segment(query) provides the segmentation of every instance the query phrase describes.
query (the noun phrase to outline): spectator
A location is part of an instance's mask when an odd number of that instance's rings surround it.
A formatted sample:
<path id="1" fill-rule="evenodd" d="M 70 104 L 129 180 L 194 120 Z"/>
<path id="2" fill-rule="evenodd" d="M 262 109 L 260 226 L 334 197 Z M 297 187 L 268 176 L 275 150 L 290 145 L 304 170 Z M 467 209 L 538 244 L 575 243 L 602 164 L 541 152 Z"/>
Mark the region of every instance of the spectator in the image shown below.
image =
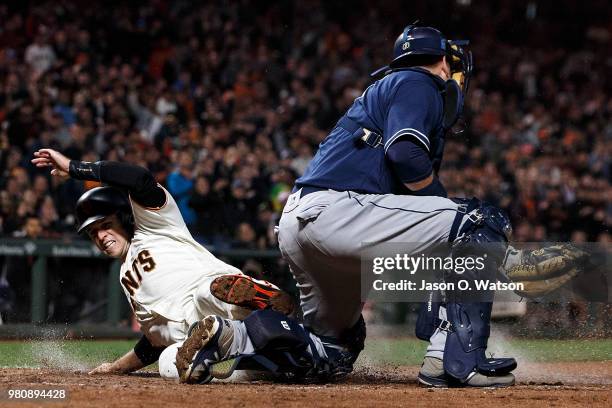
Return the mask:
<path id="1" fill-rule="evenodd" d="M 210 184 L 207 178 L 203 176 L 198 176 L 195 181 L 194 190 L 189 201 L 189 205 L 198 215 L 193 230 L 195 237 L 207 244 L 214 244 L 223 229 L 223 210 L 224 204 L 222 199 L 218 192 L 210 189 Z"/>
<path id="2" fill-rule="evenodd" d="M 361 3 L 339 16 L 331 6 L 290 1 L 284 7 L 274 2 L 256 6 L 249 0 L 237 4 L 224 2 L 133 4 L 117 9 L 92 7 L 84 11 L 71 1 L 5 8 L 3 31 L 0 35 L 0 175 L 1 230 L 5 235 L 20 230 L 29 214 L 43 214 L 54 218 L 44 196 L 52 196 L 60 226 L 70 226 L 72 206 L 84 186 L 70 182 L 49 184 L 22 159 L 39 145 L 56 145 L 76 158 L 126 160 L 148 166 L 176 197 L 184 216 L 195 234 L 221 242 L 232 242 L 239 223 L 251 223 L 262 246 L 275 245 L 269 228 L 280 212 L 296 176 L 300 175 L 340 111 L 367 87 L 364 73 L 388 60 L 388 37 L 406 22 L 392 3 L 373 8 Z M 608 231 L 608 221 L 611 217 L 609 79 L 604 62 L 594 56 L 604 54 L 612 36 L 588 37 L 593 30 L 610 31 L 594 22 L 610 16 L 610 10 L 600 6 L 586 7 L 579 23 L 564 7 L 553 17 L 544 10 L 533 20 L 521 20 L 521 34 L 508 38 L 490 31 L 495 26 L 499 33 L 509 32 L 515 22 L 485 5 L 461 6 L 454 2 L 448 6 L 462 21 L 479 21 L 461 26 L 462 35 L 472 39 L 477 65 L 465 111 L 469 125 L 461 138 L 448 137 L 440 176 L 451 196 L 480 196 L 508 210 L 522 240 L 564 240 L 580 229 L 589 241 Z M 364 14 L 380 31 L 366 36 L 351 20 Z M 525 15 L 521 3 L 503 5 L 511 15 Z M 450 35 L 456 28 L 450 23 L 441 30 Z M 205 176 L 210 187 L 203 181 L 194 182 L 194 176 Z M 217 18 L 219 7 L 225 10 L 223 19 Z M 423 18 L 436 17 L 423 9 Z M 271 208 L 260 212 L 262 202 Z"/>
<path id="3" fill-rule="evenodd" d="M 41 75 L 51 68 L 56 60 L 56 56 L 52 47 L 48 44 L 46 36 L 42 33 L 40 33 L 35 37 L 35 42 L 28 46 L 25 51 L 25 60 L 31 67 L 36 77 Z"/>
<path id="4" fill-rule="evenodd" d="M 193 185 L 193 161 L 191 152 L 187 151 L 178 152 L 177 169 L 168 175 L 167 180 L 168 191 L 174 196 L 184 220 L 188 227 L 192 227 L 196 220 L 196 216 L 194 211 L 189 205 L 189 201 L 191 197 Z"/>
<path id="5" fill-rule="evenodd" d="M 130 2 L 121 7 L 100 7 L 106 3 L 94 0 L 87 9 L 70 0 L 16 3 L 2 8 L 0 45 L 0 232 L 3 236 L 74 237 L 73 208 L 84 187 L 80 182 L 52 180 L 31 168 L 27 159 L 38 146 L 53 146 L 83 160 L 115 160 L 144 164 L 174 195 L 193 234 L 216 247 L 276 248 L 273 228 L 295 180 L 345 107 L 369 85 L 365 79 L 372 68 L 387 64 L 390 53 L 388 40 L 407 23 L 398 2 L 356 3 L 338 13 L 337 2 L 305 1 L 269 2 L 212 0 L 205 2 Z M 448 135 L 440 177 L 451 196 L 485 198 L 509 211 L 518 241 L 580 240 L 610 242 L 609 224 L 612 219 L 611 157 L 612 126 L 609 65 L 601 55 L 610 55 L 612 10 L 602 1 L 581 8 L 581 19 L 575 17 L 576 0 L 568 0 L 553 12 L 543 4 L 532 19 L 525 18 L 524 2 L 505 2 L 501 13 L 485 1 L 465 7 L 461 2 L 447 2 L 448 15 L 457 16 L 440 27 L 446 35 L 471 39 L 476 65 L 465 107 L 467 127 L 463 135 Z M 439 9 L 418 6 L 423 21 L 439 21 Z M 369 32 L 353 22 L 362 20 L 367 15 Z M 14 307 L 27 317 L 28 303 Z M 279 265 L 258 265 L 254 274 Z M 71 301 L 70 310 L 78 310 L 78 301 Z M 26 295 L 15 285 L 19 300 Z M 24 276 L 32 265 L 24 263 Z"/>
<path id="6" fill-rule="evenodd" d="M 253 228 L 249 223 L 244 222 L 239 224 L 236 228 L 235 235 L 235 241 L 233 247 L 241 249 L 252 249 L 254 250 L 258 248 L 256 240 L 256 236 L 255 232 Z"/>

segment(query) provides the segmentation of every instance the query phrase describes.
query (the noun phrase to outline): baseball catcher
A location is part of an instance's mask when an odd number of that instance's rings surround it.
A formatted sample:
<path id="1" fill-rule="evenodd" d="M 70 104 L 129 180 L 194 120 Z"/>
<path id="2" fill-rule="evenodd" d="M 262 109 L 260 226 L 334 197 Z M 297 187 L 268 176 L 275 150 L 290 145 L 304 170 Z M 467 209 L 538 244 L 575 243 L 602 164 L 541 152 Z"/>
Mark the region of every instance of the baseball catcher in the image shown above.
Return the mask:
<path id="1" fill-rule="evenodd" d="M 361 296 L 360 261 L 362 252 L 384 243 L 410 243 L 414 254 L 426 253 L 435 246 L 448 245 L 453 255 L 472 255 L 485 246 L 489 255 L 484 273 L 503 280 L 525 282 L 524 296 L 538 296 L 560 287 L 578 273 L 585 254 L 570 246 L 551 247 L 539 252 L 520 251 L 507 246 L 511 233 L 510 220 L 501 209 L 477 199 L 450 199 L 437 175 L 442 162 L 446 134 L 451 133 L 461 114 L 473 65 L 468 41 L 447 39 L 438 29 L 413 24 L 406 27 L 395 41 L 391 63 L 372 74 L 378 79 L 356 99 L 322 143 L 305 172 L 298 180 L 285 206 L 279 225 L 279 247 L 298 283 L 305 326 L 317 335 L 339 339 L 342 333 L 359 325 L 362 306 Z M 517 365 L 513 358 L 491 359 L 485 356 L 490 329 L 492 298 L 467 299 L 458 291 L 449 291 L 420 314 L 417 335 L 430 342 L 418 380 L 427 386 L 510 386 L 515 380 L 511 372 Z M 473 280 L 484 278 L 473 272 L 463 278 Z"/>

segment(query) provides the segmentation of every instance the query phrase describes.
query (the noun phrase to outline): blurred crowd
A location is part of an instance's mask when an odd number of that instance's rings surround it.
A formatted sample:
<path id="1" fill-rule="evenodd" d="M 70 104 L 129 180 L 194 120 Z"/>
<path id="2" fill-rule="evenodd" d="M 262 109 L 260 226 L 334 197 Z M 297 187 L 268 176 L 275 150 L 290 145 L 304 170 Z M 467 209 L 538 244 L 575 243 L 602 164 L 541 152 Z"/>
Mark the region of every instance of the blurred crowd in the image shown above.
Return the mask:
<path id="1" fill-rule="evenodd" d="M 155 1 L 139 3 L 105 2 L 101 9 L 83 1 L 64 1 L 0 4 L 0 233 L 4 236 L 59 237 L 74 233 L 73 204 L 86 186 L 79 182 L 55 180 L 28 164 L 33 151 L 41 147 L 55 147 L 73 159 L 126 161 L 148 167 L 176 198 L 189 228 L 200 241 L 220 247 L 274 248 L 273 226 L 296 177 L 300 176 L 321 141 L 345 109 L 369 84 L 368 72 L 388 61 L 394 36 L 414 14 L 431 24 L 437 23 L 436 5 L 451 7 L 454 17 L 438 26 L 450 36 L 464 36 L 472 39 L 476 68 L 466 108 L 467 131 L 449 138 L 441 178 L 452 196 L 478 196 L 498 204 L 512 215 L 517 240 L 609 241 L 608 223 L 611 216 L 610 158 L 612 130 L 610 88 L 611 25 L 596 7 L 580 21 L 571 13 L 577 2 L 565 1 L 565 13 L 527 2 L 500 2 L 501 13 L 490 4 L 474 4 L 470 1 L 436 1 L 416 6 L 412 13 L 399 13 L 395 4 L 384 4 L 378 9 L 358 2 L 349 10 L 336 1 L 222 2 Z"/>
<path id="2" fill-rule="evenodd" d="M 149 2 L 59 0 L 44 2 L 4 2 L 0 7 L 0 237 L 58 238 L 75 235 L 74 203 L 88 185 L 74 180 L 60 180 L 32 167 L 29 161 L 36 149 L 51 146 L 80 161 L 117 160 L 146 166 L 174 196 L 194 237 L 217 248 L 263 249 L 276 247 L 273 228 L 295 179 L 301 175 L 320 143 L 346 108 L 370 83 L 369 73 L 388 62 L 395 36 L 417 16 L 453 38 L 470 38 L 476 66 L 466 106 L 466 131 L 449 136 L 440 178 L 451 196 L 476 196 L 495 203 L 510 212 L 518 241 L 572 240 L 608 242 L 612 205 L 610 154 L 612 149 L 611 12 L 604 1 L 582 2 L 562 0 L 550 5 L 535 1 L 505 1 L 437 0 L 410 3 L 410 11 L 399 2 L 384 1 L 379 3 L 331 1 L 213 1 L 201 2 L 156 0 Z"/>

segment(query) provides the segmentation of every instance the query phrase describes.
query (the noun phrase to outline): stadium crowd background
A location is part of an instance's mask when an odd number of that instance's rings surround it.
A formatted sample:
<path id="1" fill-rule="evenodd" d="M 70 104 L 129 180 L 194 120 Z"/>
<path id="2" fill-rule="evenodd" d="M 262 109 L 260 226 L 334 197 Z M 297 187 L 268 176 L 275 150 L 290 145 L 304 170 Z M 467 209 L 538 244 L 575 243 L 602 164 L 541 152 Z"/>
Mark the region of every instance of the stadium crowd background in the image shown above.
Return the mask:
<path id="1" fill-rule="evenodd" d="M 58 181 L 30 166 L 31 153 L 41 147 L 54 147 L 75 160 L 121 160 L 148 167 L 177 200 L 189 228 L 201 242 L 219 248 L 263 249 L 276 247 L 273 229 L 288 193 L 324 137 L 354 98 L 360 95 L 370 82 L 369 73 L 389 60 L 395 35 L 415 16 L 441 29 L 450 38 L 470 38 L 476 66 L 466 107 L 467 131 L 449 138 L 440 177 L 450 196 L 478 196 L 503 207 L 512 217 L 517 241 L 610 241 L 609 224 L 612 214 L 610 159 L 612 131 L 611 66 L 612 37 L 611 12 L 605 1 L 582 2 L 569 0 L 552 2 L 524 1 L 446 1 L 373 3 L 330 1 L 210 1 L 94 2 L 60 0 L 47 2 L 10 2 L 0 5 L 0 236 L 60 238 L 75 235 L 73 211 L 76 200 L 87 186 L 75 181 Z"/>

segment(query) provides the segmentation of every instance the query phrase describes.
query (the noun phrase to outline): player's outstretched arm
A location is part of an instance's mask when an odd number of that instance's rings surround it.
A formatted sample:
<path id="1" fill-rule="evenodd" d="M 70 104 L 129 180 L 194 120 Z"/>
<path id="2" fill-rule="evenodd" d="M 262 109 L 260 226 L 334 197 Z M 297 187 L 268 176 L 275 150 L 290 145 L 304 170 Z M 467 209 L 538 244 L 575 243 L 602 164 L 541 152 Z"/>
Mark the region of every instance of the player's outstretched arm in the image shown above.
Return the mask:
<path id="1" fill-rule="evenodd" d="M 165 347 L 154 347 L 144 334 L 133 349 L 117 360 L 111 363 L 104 363 L 93 369 L 89 374 L 126 374 L 143 368 L 157 361 Z"/>
<path id="2" fill-rule="evenodd" d="M 115 361 L 111 363 L 104 363 L 95 368 L 89 372 L 90 375 L 97 374 L 126 374 L 140 369 L 146 366 L 140 361 L 140 360 L 135 353 L 134 350 L 130 350 L 130 351 L 120 358 Z"/>
<path id="3" fill-rule="evenodd" d="M 98 181 L 109 185 L 126 189 L 134 201 L 146 207 L 161 207 L 165 202 L 166 198 L 165 191 L 158 185 L 153 176 L 148 170 L 142 167 L 130 164 L 109 161 L 87 162 L 71 160 L 62 154 L 52 149 L 39 149 L 34 155 L 32 163 L 41 168 L 46 167 L 52 167 L 51 174 L 60 177 L 70 177 L 81 180 Z"/>

